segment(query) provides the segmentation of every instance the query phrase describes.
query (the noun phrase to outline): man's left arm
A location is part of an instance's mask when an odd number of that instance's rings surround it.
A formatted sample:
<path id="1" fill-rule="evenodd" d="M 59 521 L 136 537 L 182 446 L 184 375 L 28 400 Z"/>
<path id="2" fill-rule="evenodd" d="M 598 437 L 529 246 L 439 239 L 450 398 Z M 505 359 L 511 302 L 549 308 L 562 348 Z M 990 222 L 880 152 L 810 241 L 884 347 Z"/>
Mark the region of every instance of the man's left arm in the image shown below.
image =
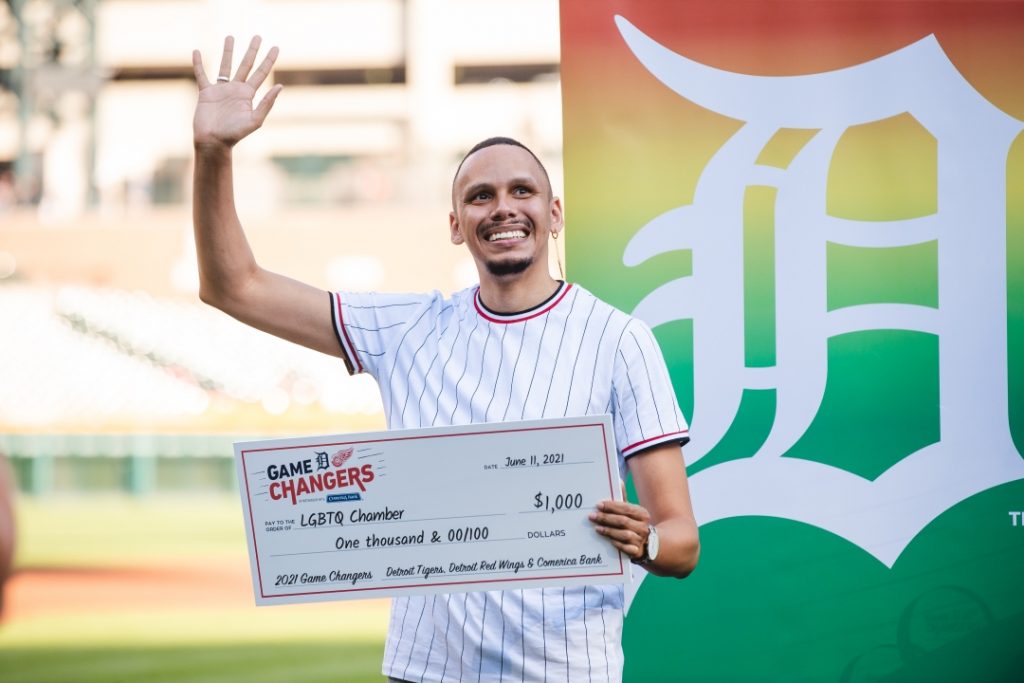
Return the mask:
<path id="1" fill-rule="evenodd" d="M 597 510 L 589 516 L 598 533 L 608 538 L 613 545 L 632 559 L 644 558 L 648 542 L 650 524 L 656 528 L 659 539 L 659 548 L 656 558 L 643 566 L 653 574 L 683 578 L 695 569 L 699 554 L 699 536 L 688 489 L 685 466 L 680 447 L 677 443 L 666 443 L 649 448 L 630 457 L 627 462 L 638 497 L 638 505 L 627 502 L 606 500 L 599 503 Z"/>

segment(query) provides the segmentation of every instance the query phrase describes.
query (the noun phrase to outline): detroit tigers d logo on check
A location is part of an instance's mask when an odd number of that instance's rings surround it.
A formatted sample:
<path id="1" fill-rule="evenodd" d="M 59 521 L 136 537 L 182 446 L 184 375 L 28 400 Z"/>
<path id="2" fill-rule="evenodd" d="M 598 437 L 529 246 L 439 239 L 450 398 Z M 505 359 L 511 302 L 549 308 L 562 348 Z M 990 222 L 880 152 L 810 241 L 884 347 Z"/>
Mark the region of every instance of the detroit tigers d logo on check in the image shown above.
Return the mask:
<path id="1" fill-rule="evenodd" d="M 742 124 L 703 168 L 691 203 L 666 212 L 640 228 L 626 247 L 623 263 L 634 267 L 666 251 L 692 250 L 693 272 L 648 292 L 633 312 L 653 327 L 676 320 L 693 320 L 694 412 L 691 422 L 697 438 L 686 450 L 691 466 L 707 455 L 725 436 L 737 415 L 745 391 L 773 390 L 775 407 L 768 432 L 751 456 L 713 462 L 691 476 L 695 508 L 700 523 L 748 515 L 776 517 L 810 524 L 849 540 L 891 568 L 916 535 L 941 513 L 978 493 L 1024 477 L 1024 464 L 1009 431 L 1007 392 L 1006 158 L 1024 124 L 991 104 L 957 71 L 933 35 L 875 60 L 830 72 L 771 78 L 721 71 L 688 59 L 655 42 L 623 17 L 615 17 L 622 38 L 645 69 L 679 96 Z M 933 439 L 871 466 L 835 461 L 805 445 L 829 399 L 830 387 L 864 368 L 830 363 L 830 350 L 850 339 L 896 339 L 896 335 L 933 350 L 916 395 L 932 395 Z M 935 196 L 933 208 L 908 216 L 859 220 L 829 213 L 828 178 L 846 137 L 874 123 L 916 130 L 935 176 L 921 179 Z M 765 281 L 773 294 L 770 341 L 759 351 L 762 362 L 751 364 L 745 327 L 743 262 L 747 255 L 751 190 L 761 190 L 774 258 Z M 914 293 L 869 291 L 862 282 L 842 282 L 845 259 L 883 259 L 898 252 Z M 797 129 L 807 133 L 796 152 L 783 164 L 764 162 L 763 153 L 778 135 Z"/>

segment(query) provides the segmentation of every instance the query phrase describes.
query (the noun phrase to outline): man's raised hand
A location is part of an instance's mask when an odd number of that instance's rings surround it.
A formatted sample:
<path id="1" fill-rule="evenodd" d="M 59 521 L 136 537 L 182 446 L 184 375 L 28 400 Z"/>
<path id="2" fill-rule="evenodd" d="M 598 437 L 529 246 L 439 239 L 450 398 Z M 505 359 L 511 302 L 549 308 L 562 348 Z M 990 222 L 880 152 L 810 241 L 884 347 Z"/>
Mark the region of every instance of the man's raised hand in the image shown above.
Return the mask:
<path id="1" fill-rule="evenodd" d="M 253 38 L 233 77 L 231 71 L 234 40 L 230 35 L 225 40 L 223 53 L 217 78 L 212 82 L 208 79 L 198 50 L 193 50 L 193 67 L 199 91 L 193 124 L 194 132 L 194 142 L 197 146 L 216 145 L 230 147 L 261 126 L 283 86 L 279 84 L 272 87 L 254 109 L 253 102 L 257 90 L 269 74 L 278 55 L 277 47 L 271 48 L 258 67 L 253 71 L 261 41 L 259 35 Z"/>

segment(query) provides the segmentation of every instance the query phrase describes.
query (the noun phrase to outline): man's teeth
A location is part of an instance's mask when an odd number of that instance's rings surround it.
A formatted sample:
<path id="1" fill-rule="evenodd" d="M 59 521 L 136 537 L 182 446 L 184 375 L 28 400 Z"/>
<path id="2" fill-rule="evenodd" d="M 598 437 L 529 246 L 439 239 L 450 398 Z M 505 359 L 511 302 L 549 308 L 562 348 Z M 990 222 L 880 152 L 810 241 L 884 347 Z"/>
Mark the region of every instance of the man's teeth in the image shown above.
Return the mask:
<path id="1" fill-rule="evenodd" d="M 487 238 L 489 242 L 508 239 L 525 238 L 527 234 L 522 230 L 513 230 L 496 233 L 491 235 Z"/>

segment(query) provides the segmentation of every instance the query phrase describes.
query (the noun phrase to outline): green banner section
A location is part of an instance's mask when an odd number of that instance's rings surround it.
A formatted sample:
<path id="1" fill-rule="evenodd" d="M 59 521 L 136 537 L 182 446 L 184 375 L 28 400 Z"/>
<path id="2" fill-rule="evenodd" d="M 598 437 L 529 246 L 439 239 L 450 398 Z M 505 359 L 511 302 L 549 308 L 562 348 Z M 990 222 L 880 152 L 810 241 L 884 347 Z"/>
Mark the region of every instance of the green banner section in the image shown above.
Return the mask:
<path id="1" fill-rule="evenodd" d="M 693 441 L 684 449 L 702 541 L 701 565 L 686 581 L 647 578 L 625 622 L 626 679 L 639 681 L 1010 681 L 1024 671 L 1024 649 L 1017 644 L 1024 615 L 1024 397 L 1024 104 L 1018 58 L 1024 56 L 1024 3 L 924 2 L 909 4 L 811 1 L 718 3 L 707 0 L 562 0 L 567 276 L 651 324 L 665 355 Z"/>

